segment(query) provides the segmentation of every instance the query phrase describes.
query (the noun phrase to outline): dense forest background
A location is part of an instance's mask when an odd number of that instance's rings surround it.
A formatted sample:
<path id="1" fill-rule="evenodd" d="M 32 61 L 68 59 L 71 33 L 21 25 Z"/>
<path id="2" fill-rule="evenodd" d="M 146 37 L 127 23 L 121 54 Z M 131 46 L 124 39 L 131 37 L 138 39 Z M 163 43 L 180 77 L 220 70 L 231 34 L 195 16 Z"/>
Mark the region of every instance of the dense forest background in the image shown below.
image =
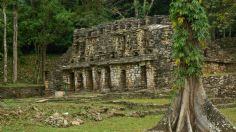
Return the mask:
<path id="1" fill-rule="evenodd" d="M 169 15 L 169 5 L 171 0 L 100 0 L 17 0 L 18 14 L 19 40 L 18 40 L 20 53 L 30 53 L 35 52 L 37 45 L 43 44 L 47 45 L 47 53 L 63 53 L 71 45 L 72 41 L 73 30 L 76 28 L 89 27 L 99 24 L 120 19 L 132 17 L 144 17 L 144 15 Z M 205 0 L 204 4 L 209 15 L 209 20 L 212 26 L 211 30 L 215 32 L 213 37 L 234 36 L 236 31 L 235 16 L 236 9 L 234 0 Z M 13 4 L 14 0 L 8 1 L 7 14 L 7 23 L 8 21 L 7 34 L 9 55 L 11 55 L 12 49 L 13 21 Z M 0 27 L 3 27 L 3 16 L 1 11 L 0 16 Z M 144 14 L 141 13 L 146 11 L 144 5 L 148 5 L 152 4 L 149 10 Z M 3 28 L 0 28 L 0 40 L 3 40 Z M 139 16 L 136 16 L 135 12 L 136 8 L 140 11 Z M 0 51 L 1 57 L 3 47 L 1 45 Z"/>
<path id="2" fill-rule="evenodd" d="M 73 30 L 76 28 L 85 28 L 108 22 L 132 17 L 141 18 L 154 15 L 169 15 L 169 7 L 172 0 L 11 0 L 7 1 L 7 44 L 9 57 L 12 57 L 13 47 L 13 6 L 16 2 L 18 17 L 18 47 L 19 58 L 20 58 L 27 54 L 36 54 L 38 60 L 45 60 L 46 54 L 61 54 L 65 52 L 72 43 L 73 39 Z M 211 39 L 215 39 L 236 36 L 236 0 L 204 0 L 203 4 L 207 12 L 210 25 Z M 3 43 L 3 28 L 4 24 L 3 19 L 3 0 L 1 0 L 0 23 L 0 39 Z M 3 44 L 0 46 L 0 61 L 3 57 Z"/>

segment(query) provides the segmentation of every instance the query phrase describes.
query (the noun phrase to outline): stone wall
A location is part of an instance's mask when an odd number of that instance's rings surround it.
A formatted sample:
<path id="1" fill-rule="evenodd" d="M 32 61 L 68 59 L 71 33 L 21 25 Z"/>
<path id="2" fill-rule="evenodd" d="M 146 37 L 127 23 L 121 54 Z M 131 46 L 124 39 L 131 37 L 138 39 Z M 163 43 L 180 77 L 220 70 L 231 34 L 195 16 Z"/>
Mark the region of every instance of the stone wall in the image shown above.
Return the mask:
<path id="1" fill-rule="evenodd" d="M 3 98 L 24 98 L 28 97 L 43 96 L 44 94 L 44 88 L 45 90 L 44 86 L 35 86 L 33 87 L 19 87 L 15 88 L 7 87 L 1 87 L 0 90 L 0 97 Z"/>
<path id="2" fill-rule="evenodd" d="M 217 75 L 205 76 L 203 79 L 203 83 L 206 90 L 209 96 L 216 97 L 225 97 L 236 98 L 236 74 L 225 74 L 223 75 Z"/>
<path id="3" fill-rule="evenodd" d="M 208 47 L 205 51 L 205 62 L 204 71 L 202 71 L 206 74 L 226 73 L 232 73 L 236 72 L 236 47 L 235 42 L 236 44 L 236 38 L 227 38 L 223 39 L 219 39 L 209 43 Z"/>

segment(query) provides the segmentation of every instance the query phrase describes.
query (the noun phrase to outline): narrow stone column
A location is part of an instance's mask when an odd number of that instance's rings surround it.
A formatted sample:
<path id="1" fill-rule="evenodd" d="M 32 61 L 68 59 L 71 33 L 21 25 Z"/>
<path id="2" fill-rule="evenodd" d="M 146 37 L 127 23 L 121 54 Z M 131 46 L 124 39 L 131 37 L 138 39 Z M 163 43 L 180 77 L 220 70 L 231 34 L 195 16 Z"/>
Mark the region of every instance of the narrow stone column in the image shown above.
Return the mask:
<path id="1" fill-rule="evenodd" d="M 75 92 L 79 91 L 78 86 L 79 88 L 78 83 L 78 72 L 76 71 L 74 71 L 74 78 L 75 88 Z"/>
<path id="2" fill-rule="evenodd" d="M 83 83 L 83 87 L 86 92 L 88 89 L 88 85 L 87 84 L 88 80 L 87 76 L 88 77 L 86 69 L 83 69 L 82 71 Z"/>
<path id="3" fill-rule="evenodd" d="M 155 91 L 156 90 L 155 87 L 155 80 L 154 79 L 155 69 L 152 65 L 151 62 L 147 62 L 147 66 L 146 64 L 147 68 L 147 87 L 150 91 L 151 90 Z"/>
<path id="4" fill-rule="evenodd" d="M 95 72 L 97 72 L 95 67 L 92 67 L 92 75 L 93 79 L 92 77 L 93 83 L 93 91 L 94 91 L 98 90 L 97 79 L 97 73 Z"/>
<path id="5" fill-rule="evenodd" d="M 106 72 L 105 68 L 102 68 L 101 71 L 101 76 L 100 80 L 101 92 L 106 92 L 107 91 L 106 88 L 107 90 L 106 85 Z"/>

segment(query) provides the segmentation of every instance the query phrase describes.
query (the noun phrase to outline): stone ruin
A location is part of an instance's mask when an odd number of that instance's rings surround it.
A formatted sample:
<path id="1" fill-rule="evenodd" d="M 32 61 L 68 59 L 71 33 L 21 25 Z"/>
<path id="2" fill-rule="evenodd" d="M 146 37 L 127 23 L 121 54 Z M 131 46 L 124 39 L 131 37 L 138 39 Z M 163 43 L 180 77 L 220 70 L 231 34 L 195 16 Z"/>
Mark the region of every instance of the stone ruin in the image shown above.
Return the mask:
<path id="1" fill-rule="evenodd" d="M 125 91 L 147 89 L 154 90 L 167 89 L 169 85 L 170 75 L 172 67 L 170 58 L 171 52 L 171 43 L 170 39 L 172 32 L 171 26 L 167 16 L 155 16 L 153 17 L 148 17 L 144 19 L 133 19 L 133 18 L 117 21 L 104 25 L 99 25 L 99 26 L 87 29 L 76 29 L 74 32 L 74 40 L 72 48 L 72 57 L 69 64 L 63 67 L 63 71 L 64 79 L 69 85 L 70 90 L 77 91 L 81 90 L 105 92 L 112 91 Z"/>
<path id="2" fill-rule="evenodd" d="M 90 28 L 75 29 L 73 44 L 68 53 L 63 56 L 60 65 L 56 66 L 56 71 L 53 76 L 59 76 L 60 79 L 53 79 L 58 81 L 51 84 L 54 88 L 61 78 L 70 91 L 88 91 L 99 92 L 130 91 L 145 90 L 159 92 L 169 91 L 171 87 L 171 83 L 173 79 L 173 70 L 174 64 L 171 58 L 171 40 L 172 28 L 168 16 L 158 16 L 148 17 L 141 19 L 129 18 Z M 236 97 L 236 75 L 231 73 L 236 73 L 236 59 L 226 52 L 217 44 L 212 43 L 209 46 L 205 53 L 205 62 L 204 73 L 208 75 L 203 77 L 203 82 L 208 92 L 212 94 L 212 96 L 220 96 L 222 97 L 230 95 L 230 97 Z M 227 73 L 223 75 L 217 75 L 220 73 Z M 236 37 L 234 41 L 230 43 L 236 42 Z"/>

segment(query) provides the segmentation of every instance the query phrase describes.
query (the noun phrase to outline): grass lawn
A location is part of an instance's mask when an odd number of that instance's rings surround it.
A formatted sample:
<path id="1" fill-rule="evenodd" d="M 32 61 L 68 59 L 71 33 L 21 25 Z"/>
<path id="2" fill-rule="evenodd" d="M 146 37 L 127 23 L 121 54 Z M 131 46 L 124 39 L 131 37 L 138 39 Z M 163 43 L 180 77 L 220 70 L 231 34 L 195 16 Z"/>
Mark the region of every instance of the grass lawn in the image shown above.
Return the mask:
<path id="1" fill-rule="evenodd" d="M 61 128 L 53 127 L 45 123 L 44 120 L 55 112 L 62 113 L 68 112 L 70 118 L 74 118 L 80 113 L 86 111 L 99 111 L 105 107 L 110 109 L 117 109 L 126 106 L 118 104 L 112 104 L 107 102 L 103 100 L 94 100 L 83 102 L 83 100 L 63 101 L 50 102 L 40 103 L 36 103 L 37 98 L 30 98 L 26 99 L 5 99 L 4 102 L 0 102 L 0 131 L 3 132 L 69 132 L 131 132 L 142 132 L 156 125 L 161 118 L 162 114 L 158 114 L 148 115 L 142 118 L 138 117 L 130 117 L 126 116 L 122 117 L 115 117 L 105 118 L 101 121 L 95 121 L 92 119 L 81 116 L 80 117 L 85 123 L 79 126 L 73 126 L 66 128 Z M 144 103 L 166 104 L 170 103 L 170 99 L 119 99 L 122 101 L 127 101 L 135 103 Z M 232 108 L 225 108 L 220 110 L 232 123 L 236 125 L 236 107 Z M 118 112 L 127 112 L 142 111 L 144 108 L 138 108 L 133 109 L 125 108 L 125 110 Z M 45 113 L 42 116 L 42 121 L 36 120 L 35 115 L 39 112 Z M 22 114 L 15 114 L 20 109 L 22 110 Z M 151 108 L 145 108 L 145 110 L 151 110 Z M 4 116 L 5 113 L 8 116 Z M 6 122 L 3 121 L 6 120 Z"/>
<path id="2" fill-rule="evenodd" d="M 9 84 L 4 84 L 0 83 L 0 88 L 22 88 L 33 87 L 42 86 L 44 85 L 32 84 L 21 83 Z"/>
<path id="3" fill-rule="evenodd" d="M 221 109 L 219 110 L 223 113 L 221 114 L 224 114 L 227 119 L 230 120 L 236 127 L 236 107 L 231 108 Z"/>
<path id="4" fill-rule="evenodd" d="M 37 125 L 32 122 L 31 123 L 17 122 L 18 123 L 11 126 L 7 126 L 2 128 L 2 131 L 7 132 L 18 131 L 18 132 L 22 131 L 29 132 L 75 132 L 142 132 L 148 129 L 153 127 L 160 119 L 161 115 L 154 115 L 152 116 L 147 116 L 143 118 L 122 117 L 116 117 L 97 122 L 93 121 L 87 122 L 83 125 L 74 127 L 64 128 L 55 128 L 41 124 Z"/>
<path id="5" fill-rule="evenodd" d="M 120 99 L 115 101 L 125 101 L 133 103 L 146 104 L 160 104 L 161 105 L 168 104 L 172 101 L 170 99 L 166 98 L 162 98 L 158 99 Z"/>

